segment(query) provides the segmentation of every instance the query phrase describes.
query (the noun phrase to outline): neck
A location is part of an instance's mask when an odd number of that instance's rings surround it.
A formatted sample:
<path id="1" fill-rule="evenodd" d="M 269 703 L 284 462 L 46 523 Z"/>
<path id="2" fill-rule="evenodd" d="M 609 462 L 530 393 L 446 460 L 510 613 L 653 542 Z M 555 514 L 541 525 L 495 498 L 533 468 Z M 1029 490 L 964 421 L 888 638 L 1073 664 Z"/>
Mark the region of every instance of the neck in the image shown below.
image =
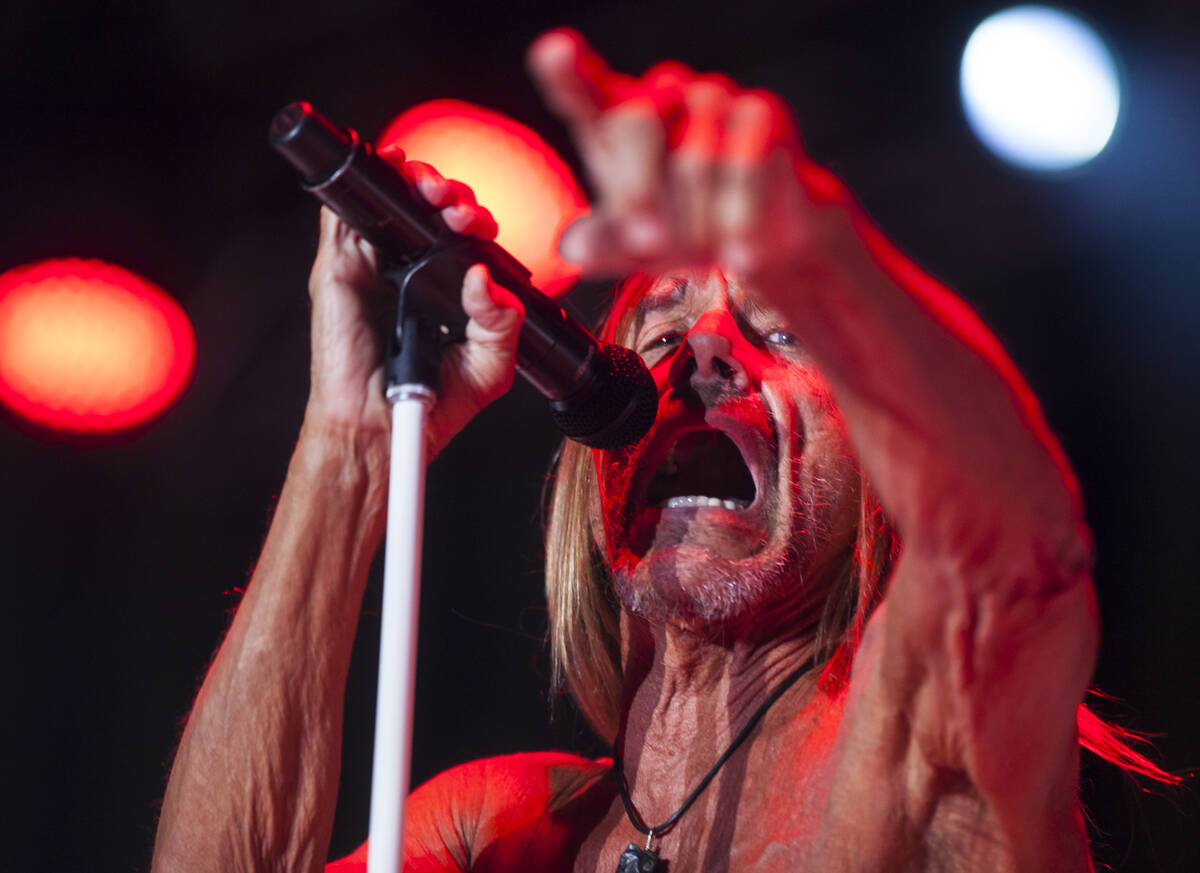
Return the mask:
<path id="1" fill-rule="evenodd" d="M 618 738 L 625 775 L 636 807 L 651 826 L 668 818 L 703 778 L 741 730 L 780 685 L 811 658 L 815 644 L 811 631 L 765 639 L 739 636 L 731 641 L 715 641 L 709 636 L 674 625 L 653 625 L 623 612 L 622 629 L 625 684 L 622 729 Z M 815 671 L 786 690 L 734 755 L 744 755 L 752 743 L 786 728 L 811 700 L 816 684 Z"/>

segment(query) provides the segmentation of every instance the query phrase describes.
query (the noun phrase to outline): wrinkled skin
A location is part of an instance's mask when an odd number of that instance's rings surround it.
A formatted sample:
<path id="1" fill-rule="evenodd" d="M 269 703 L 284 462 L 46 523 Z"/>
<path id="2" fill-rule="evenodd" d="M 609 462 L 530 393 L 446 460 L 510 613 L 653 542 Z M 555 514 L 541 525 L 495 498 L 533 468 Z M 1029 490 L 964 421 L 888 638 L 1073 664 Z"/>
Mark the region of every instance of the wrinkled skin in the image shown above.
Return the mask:
<path id="1" fill-rule="evenodd" d="M 638 301 L 622 301 L 634 307 L 628 334 L 620 339 L 642 355 L 657 383 L 661 397 L 655 425 L 642 441 L 626 450 L 597 453 L 603 531 L 615 586 L 622 603 L 635 614 L 655 622 L 671 621 L 697 630 L 730 629 L 751 620 L 761 630 L 771 610 L 784 610 L 793 625 L 810 623 L 828 592 L 805 585 L 816 570 L 851 545 L 858 502 L 858 476 L 842 417 L 833 402 L 829 388 L 780 314 L 762 306 L 736 278 L 719 268 L 659 277 Z M 646 490 L 670 449 L 683 434 L 711 428 L 728 435 L 740 452 L 755 483 L 755 499 L 745 508 L 649 505 Z"/>
<path id="2" fill-rule="evenodd" d="M 813 674 L 790 687 L 692 810 L 656 843 L 676 871 L 1090 871 L 1079 805 L 1076 710 L 1094 663 L 1097 635 L 1089 549 L 1075 482 L 1029 391 L 999 345 L 964 304 L 897 253 L 832 176 L 811 165 L 781 99 L 667 62 L 638 77 L 616 73 L 573 31 L 554 31 L 533 43 L 528 63 L 548 103 L 570 129 L 598 196 L 593 211 L 566 231 L 561 250 L 593 276 L 641 271 L 662 277 L 650 299 L 683 278 L 680 300 L 651 309 L 629 337 L 651 366 L 660 390 L 660 423 L 639 447 L 599 458 L 597 523 L 621 592 L 622 708 L 617 738 L 634 804 L 646 819 L 659 822 L 675 810 L 770 692 L 810 657 L 823 568 L 849 545 L 858 463 L 906 541 L 883 603 L 866 625 L 848 684 L 836 694 L 821 691 Z M 325 862 L 337 790 L 345 680 L 367 572 L 382 535 L 389 427 L 377 344 L 378 260 L 341 222 L 326 214 L 313 275 L 313 381 L 304 424 L 258 568 L 193 708 L 172 772 L 155 846 L 155 871 L 319 870 Z M 634 832 L 600 762 L 499 758 L 433 780 L 410 804 L 406 870 L 611 870 Z M 511 383 L 521 307 L 474 268 L 462 288 L 468 340 L 446 357 L 442 393 L 426 434 L 431 454 Z M 730 434 L 754 476 L 754 504 L 733 508 L 659 508 L 672 495 L 653 480 L 676 437 L 701 426 Z M 403 169 L 454 229 L 489 238 L 496 226 L 464 186 L 409 163 Z M 337 869 L 362 870 L 358 855 Z"/>

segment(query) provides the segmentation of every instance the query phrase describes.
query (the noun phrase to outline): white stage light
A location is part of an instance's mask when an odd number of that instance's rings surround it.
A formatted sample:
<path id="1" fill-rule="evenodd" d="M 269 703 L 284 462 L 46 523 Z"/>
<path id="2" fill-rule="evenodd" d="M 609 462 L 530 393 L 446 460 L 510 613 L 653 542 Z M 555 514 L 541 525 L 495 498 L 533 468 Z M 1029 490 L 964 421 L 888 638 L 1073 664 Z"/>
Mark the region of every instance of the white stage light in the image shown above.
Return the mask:
<path id="1" fill-rule="evenodd" d="M 1109 141 L 1118 119 L 1121 89 L 1113 57 L 1098 35 L 1078 18 L 1046 6 L 1019 6 L 992 15 L 978 26 L 966 44 L 961 65 L 961 91 L 968 122 L 979 137 L 998 157 L 1018 166 L 1036 170 L 1059 171 L 1076 167 L 1094 158 Z"/>

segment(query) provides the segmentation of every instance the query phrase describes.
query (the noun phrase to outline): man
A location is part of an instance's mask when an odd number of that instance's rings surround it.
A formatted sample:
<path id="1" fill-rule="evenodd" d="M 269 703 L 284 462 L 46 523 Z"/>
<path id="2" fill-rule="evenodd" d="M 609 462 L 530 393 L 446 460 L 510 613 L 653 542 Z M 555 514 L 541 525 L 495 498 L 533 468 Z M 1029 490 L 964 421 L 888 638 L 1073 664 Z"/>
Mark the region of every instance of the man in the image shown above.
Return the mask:
<path id="1" fill-rule="evenodd" d="M 559 672 L 600 734 L 613 742 L 618 766 L 551 752 L 464 764 L 418 789 L 409 805 L 406 870 L 613 870 L 629 843 L 646 844 L 675 871 L 1090 870 L 1077 792 L 1079 706 L 1097 647 L 1097 620 L 1077 487 L 1028 390 L 991 336 L 964 305 L 894 252 L 837 181 L 805 161 L 787 111 L 776 98 L 667 63 L 636 79 L 612 73 L 575 33 L 557 31 L 534 43 L 529 63 L 549 103 L 570 126 L 600 197 L 594 213 L 568 230 L 561 249 L 591 273 L 629 273 L 605 331 L 642 354 L 661 392 L 657 422 L 630 450 L 597 453 L 568 444 L 560 466 L 547 552 L 552 644 Z M 155 870 L 319 870 L 325 862 L 336 794 L 344 681 L 366 573 L 382 532 L 389 420 L 370 301 L 378 282 L 376 255 L 327 213 L 312 278 L 314 370 L 307 414 L 260 564 L 192 713 L 171 775 L 156 846 Z M 511 383 L 520 305 L 475 267 L 463 285 L 468 340 L 447 357 L 443 393 L 429 423 L 433 452 Z M 455 230 L 489 236 L 495 225 L 464 187 L 412 163 L 405 169 Z M 361 869 L 364 851 L 329 869 Z"/>

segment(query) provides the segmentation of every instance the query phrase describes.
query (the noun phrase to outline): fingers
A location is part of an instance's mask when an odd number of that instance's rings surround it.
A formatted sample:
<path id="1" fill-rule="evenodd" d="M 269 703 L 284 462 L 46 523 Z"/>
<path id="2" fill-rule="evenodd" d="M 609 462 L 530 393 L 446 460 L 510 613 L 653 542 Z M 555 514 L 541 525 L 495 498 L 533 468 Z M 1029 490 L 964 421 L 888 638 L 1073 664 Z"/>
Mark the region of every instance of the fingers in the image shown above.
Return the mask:
<path id="1" fill-rule="evenodd" d="M 459 181 L 444 177 L 431 165 L 418 161 L 409 161 L 404 166 L 404 170 L 423 197 L 434 207 L 442 208 L 458 204 L 467 204 L 474 205 L 476 202 L 474 194 L 470 187 Z"/>
<path id="2" fill-rule="evenodd" d="M 615 276 L 637 271 L 643 265 L 650 269 L 655 266 L 651 257 L 641 258 L 624 245 L 624 240 L 637 233 L 646 232 L 646 237 L 637 248 L 652 251 L 664 247 L 665 230 L 648 224 L 624 222 L 602 214 L 594 214 L 580 218 L 567 227 L 559 242 L 559 254 L 567 261 L 578 265 L 585 274 L 595 276 Z"/>
<path id="3" fill-rule="evenodd" d="M 722 153 L 723 161 L 729 165 L 745 164 L 756 165 L 764 163 L 771 153 L 780 148 L 799 151 L 799 137 L 794 124 L 791 109 L 779 96 L 764 90 L 757 89 L 740 92 L 729 104 Z"/>
<path id="4" fill-rule="evenodd" d="M 623 98 L 625 89 L 632 81 L 631 77 L 614 73 L 600 55 L 591 48 L 577 31 L 566 27 L 546 33 L 535 40 L 527 53 L 527 66 L 547 105 L 568 124 L 586 124 Z"/>
<path id="5" fill-rule="evenodd" d="M 663 166 L 675 120 L 680 116 L 683 86 L 694 74 L 678 62 L 661 63 L 639 79 L 613 72 L 602 58 L 574 30 L 560 29 L 541 36 L 531 47 L 528 56 L 530 70 L 550 107 L 567 123 L 586 164 L 604 213 L 629 217 L 615 226 L 622 238 L 618 242 L 636 256 L 646 256 L 657 252 L 668 239 L 667 202 Z"/>
<path id="6" fill-rule="evenodd" d="M 440 209 L 442 218 L 453 231 L 490 240 L 495 237 L 498 229 L 495 219 L 487 209 L 477 204 L 474 193 L 471 188 L 462 182 L 444 177 L 432 165 L 417 161 L 409 161 L 404 166 L 404 171 L 422 196 L 433 206 Z"/>
<path id="7" fill-rule="evenodd" d="M 485 240 L 491 240 L 496 237 L 498 230 L 498 224 L 490 212 L 485 208 L 476 204 L 465 204 L 459 203 L 442 209 L 441 214 L 443 219 L 450 228 L 457 233 L 475 236 Z"/>
<path id="8" fill-rule="evenodd" d="M 346 224 L 341 221 L 340 217 L 327 206 L 321 205 L 319 213 L 319 223 L 318 256 L 323 253 L 330 255 L 345 244 L 345 240 L 352 232 Z"/>
<path id="9" fill-rule="evenodd" d="M 779 97 L 766 91 L 744 90 L 724 75 L 697 75 L 679 62 L 664 62 L 637 79 L 613 72 L 576 31 L 557 30 L 540 37 L 531 47 L 528 59 L 531 71 L 552 109 L 567 122 L 594 185 L 598 201 L 591 215 L 573 224 L 562 236 L 560 252 L 592 275 L 705 263 L 731 256 L 744 263 L 748 252 L 783 251 L 788 235 L 801 240 L 806 209 L 843 195 L 819 174 L 808 173 L 790 109 Z"/>
<path id="10" fill-rule="evenodd" d="M 719 159 L 720 171 L 714 194 L 711 217 L 715 236 L 723 242 L 741 246 L 757 229 L 763 213 L 765 170 L 770 155 L 777 143 L 775 135 L 778 126 L 773 116 L 774 108 L 757 95 L 745 94 L 732 100 L 726 118 L 726 128 Z"/>
<path id="11" fill-rule="evenodd" d="M 605 172 L 596 179 L 602 203 L 612 211 L 633 216 L 657 216 L 663 213 L 665 205 L 665 182 L 662 171 L 667 145 L 666 131 L 654 101 L 648 97 L 637 97 L 610 111 L 605 121 L 604 129 L 596 133 L 603 141 L 597 144 L 604 149 Z"/>
<path id="12" fill-rule="evenodd" d="M 320 224 L 317 253 L 310 276 L 309 286 L 310 294 L 314 294 L 327 284 L 367 287 L 372 285 L 378 278 L 379 261 L 378 254 L 370 244 L 363 240 L 328 207 L 322 206 L 320 212 Z"/>
<path id="13" fill-rule="evenodd" d="M 703 76 L 689 84 L 684 92 L 685 118 L 680 126 L 677 144 L 669 155 L 667 172 L 672 196 L 670 205 L 680 243 L 688 254 L 698 259 L 709 257 L 716 242 L 710 217 L 713 210 L 717 170 L 725 134 L 726 118 L 735 90 L 733 82 L 724 76 Z"/>
<path id="14" fill-rule="evenodd" d="M 612 141 L 589 165 L 601 171 L 599 208 L 567 229 L 561 241 L 560 252 L 592 276 L 720 261 L 744 269 L 757 253 L 781 237 L 781 229 L 801 221 L 811 197 L 804 193 L 807 183 L 791 113 L 779 98 L 765 92 L 741 91 L 724 76 L 695 76 L 682 88 L 682 115 L 672 136 L 650 101 L 635 98 L 609 111 L 601 129 Z M 779 215 L 786 205 L 787 222 Z"/>
<path id="15" fill-rule="evenodd" d="M 800 164 L 799 140 L 789 107 L 776 95 L 763 91 L 746 91 L 733 98 L 728 107 L 711 212 L 714 237 L 720 241 L 718 255 L 724 263 L 741 271 L 750 270 L 769 245 L 797 226 L 809 211 L 810 201 L 798 171 Z"/>

